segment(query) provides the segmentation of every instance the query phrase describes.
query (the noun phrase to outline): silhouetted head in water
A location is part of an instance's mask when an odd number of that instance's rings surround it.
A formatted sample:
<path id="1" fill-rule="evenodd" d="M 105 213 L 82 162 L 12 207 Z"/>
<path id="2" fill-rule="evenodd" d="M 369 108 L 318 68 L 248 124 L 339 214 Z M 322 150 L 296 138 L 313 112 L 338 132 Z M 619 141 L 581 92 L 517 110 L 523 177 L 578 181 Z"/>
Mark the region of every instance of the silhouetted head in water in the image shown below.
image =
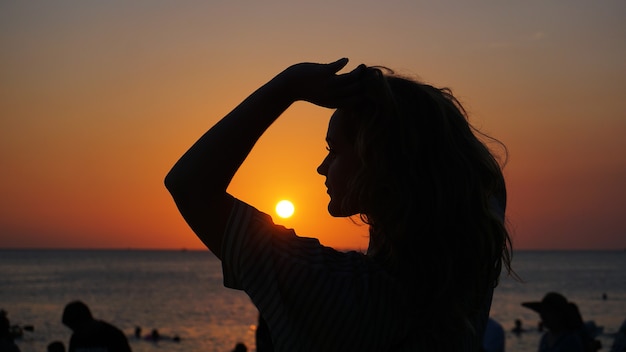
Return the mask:
<path id="1" fill-rule="evenodd" d="M 233 348 L 233 352 L 247 352 L 248 349 L 247 348 L 245 344 L 241 343 L 237 343 L 234 349 Z"/>
<path id="2" fill-rule="evenodd" d="M 3 310 L 0 310 L 0 337 L 6 337 L 10 335 L 10 322 L 7 316 L 7 312 Z"/>
<path id="3" fill-rule="evenodd" d="M 53 341 L 55 342 L 51 342 L 47 347 L 47 352 L 65 352 L 65 345 L 60 341 Z"/>
<path id="4" fill-rule="evenodd" d="M 94 320 L 89 308 L 86 304 L 80 301 L 74 301 L 67 304 L 64 310 L 62 319 L 62 323 L 67 326 L 74 331 L 78 329 L 85 324 L 90 322 Z"/>

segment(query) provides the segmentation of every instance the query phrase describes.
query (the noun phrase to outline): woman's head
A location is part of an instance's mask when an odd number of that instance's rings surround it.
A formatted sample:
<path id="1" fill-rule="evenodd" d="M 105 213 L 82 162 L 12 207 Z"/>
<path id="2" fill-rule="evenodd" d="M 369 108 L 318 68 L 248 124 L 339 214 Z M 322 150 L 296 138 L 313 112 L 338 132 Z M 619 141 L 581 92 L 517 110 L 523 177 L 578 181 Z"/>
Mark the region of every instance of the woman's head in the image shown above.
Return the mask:
<path id="1" fill-rule="evenodd" d="M 464 290 L 466 302 L 455 302 L 459 311 L 474 309 L 477 304 L 482 303 L 488 287 L 496 283 L 503 257 L 508 269 L 508 253 L 509 237 L 504 225 L 503 215 L 506 198 L 504 181 L 499 164 L 490 151 L 477 136 L 494 141 L 478 132 L 468 123 L 464 109 L 448 89 L 442 89 L 394 75 L 389 71 L 377 68 L 368 68 L 362 104 L 337 110 L 333 118 L 341 122 L 338 129 L 347 143 L 351 146 L 356 168 L 344 182 L 345 190 L 340 200 L 331 201 L 336 214 L 349 215 L 360 213 L 363 220 L 370 225 L 370 247 L 368 252 L 401 276 L 417 274 L 422 280 L 439 284 L 429 289 L 432 296 L 452 299 L 452 290 Z"/>
<path id="2" fill-rule="evenodd" d="M 346 217 L 361 213 L 363 211 L 356 202 L 349 202 L 346 196 L 349 191 L 349 184 L 354 178 L 357 172 L 361 167 L 359 158 L 356 152 L 353 141 L 348 136 L 353 127 L 349 122 L 349 116 L 345 110 L 337 110 L 333 115 L 330 120 L 326 138 L 327 144 L 327 155 L 317 169 L 318 173 L 326 177 L 325 183 L 330 199 L 328 206 L 328 211 L 332 216 L 341 217 Z"/>

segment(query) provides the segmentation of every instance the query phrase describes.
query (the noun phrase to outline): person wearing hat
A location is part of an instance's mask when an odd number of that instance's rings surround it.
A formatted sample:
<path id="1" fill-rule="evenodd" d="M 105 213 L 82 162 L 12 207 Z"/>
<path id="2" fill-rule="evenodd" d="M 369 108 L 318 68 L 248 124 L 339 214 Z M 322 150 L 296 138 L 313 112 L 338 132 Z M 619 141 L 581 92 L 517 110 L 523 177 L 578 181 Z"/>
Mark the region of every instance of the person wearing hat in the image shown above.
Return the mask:
<path id="1" fill-rule="evenodd" d="M 539 313 L 544 326 L 548 331 L 544 333 L 540 341 L 538 352 L 585 352 L 584 344 L 580 333 L 582 325 L 582 320 L 575 304 L 568 302 L 564 296 L 555 292 L 550 292 L 539 302 L 525 302 L 521 305 Z"/>

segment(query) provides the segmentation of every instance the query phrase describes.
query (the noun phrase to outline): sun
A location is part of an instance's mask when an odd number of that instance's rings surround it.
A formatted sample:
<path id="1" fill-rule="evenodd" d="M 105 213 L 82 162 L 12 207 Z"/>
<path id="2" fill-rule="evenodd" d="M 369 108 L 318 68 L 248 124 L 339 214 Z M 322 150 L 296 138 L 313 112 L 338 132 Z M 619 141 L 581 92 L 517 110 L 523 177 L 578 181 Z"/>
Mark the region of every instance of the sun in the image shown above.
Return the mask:
<path id="1" fill-rule="evenodd" d="M 277 204 L 275 208 L 277 214 L 282 218 L 288 218 L 292 216 L 294 212 L 295 208 L 293 204 L 293 203 L 288 200 L 282 200 L 277 203 Z"/>

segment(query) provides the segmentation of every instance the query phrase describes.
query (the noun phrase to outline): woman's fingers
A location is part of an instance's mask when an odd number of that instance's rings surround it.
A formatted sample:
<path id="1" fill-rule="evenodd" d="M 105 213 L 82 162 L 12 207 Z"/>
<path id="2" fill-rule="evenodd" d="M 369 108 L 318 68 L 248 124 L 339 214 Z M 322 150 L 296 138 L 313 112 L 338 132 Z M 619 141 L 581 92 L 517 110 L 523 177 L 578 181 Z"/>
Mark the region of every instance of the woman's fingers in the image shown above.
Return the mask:
<path id="1" fill-rule="evenodd" d="M 315 104 L 331 108 L 335 108 L 350 105 L 363 99 L 365 90 L 365 82 L 369 77 L 369 73 L 365 65 L 359 65 L 357 68 L 347 73 L 339 75 L 335 75 L 328 80 L 312 94 L 309 101 Z"/>
<path id="2" fill-rule="evenodd" d="M 327 65 L 331 71 L 332 69 L 332 73 L 336 73 L 346 66 L 349 61 L 349 59 L 347 58 L 342 58 L 334 62 L 327 64 Z"/>
<path id="3" fill-rule="evenodd" d="M 302 63 L 294 65 L 289 68 L 283 73 L 288 88 L 288 94 L 294 95 L 294 100 L 303 100 L 318 105 L 330 108 L 336 108 L 350 103 L 362 99 L 364 90 L 364 81 L 366 81 L 372 72 L 363 64 L 359 65 L 351 71 L 346 73 L 336 74 L 346 66 L 349 60 L 346 58 L 342 58 L 333 62 L 325 64 L 307 63 Z"/>

